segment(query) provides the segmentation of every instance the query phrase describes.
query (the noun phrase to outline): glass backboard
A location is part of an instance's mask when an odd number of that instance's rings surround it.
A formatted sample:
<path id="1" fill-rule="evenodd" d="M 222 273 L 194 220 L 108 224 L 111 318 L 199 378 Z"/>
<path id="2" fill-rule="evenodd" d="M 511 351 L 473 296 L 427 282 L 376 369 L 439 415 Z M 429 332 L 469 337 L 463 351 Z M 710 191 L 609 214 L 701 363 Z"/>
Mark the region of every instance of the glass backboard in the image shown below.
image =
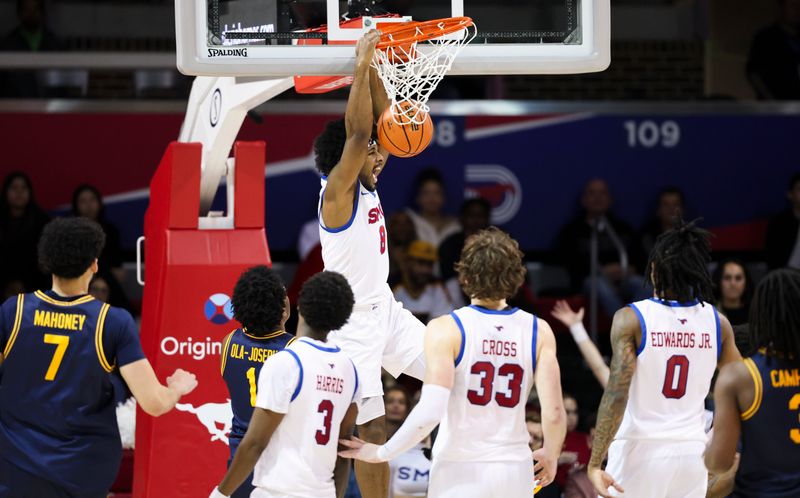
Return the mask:
<path id="1" fill-rule="evenodd" d="M 559 74 L 601 71 L 608 66 L 610 59 L 610 17 L 608 0 L 352 0 L 345 2 L 334 0 L 176 0 L 177 67 L 185 74 L 215 76 L 347 75 L 352 73 L 354 60 L 353 44 L 364 32 L 363 22 L 351 20 L 364 16 L 400 15 L 418 21 L 458 16 L 470 16 L 477 27 L 477 36 L 458 56 L 449 74 Z"/>

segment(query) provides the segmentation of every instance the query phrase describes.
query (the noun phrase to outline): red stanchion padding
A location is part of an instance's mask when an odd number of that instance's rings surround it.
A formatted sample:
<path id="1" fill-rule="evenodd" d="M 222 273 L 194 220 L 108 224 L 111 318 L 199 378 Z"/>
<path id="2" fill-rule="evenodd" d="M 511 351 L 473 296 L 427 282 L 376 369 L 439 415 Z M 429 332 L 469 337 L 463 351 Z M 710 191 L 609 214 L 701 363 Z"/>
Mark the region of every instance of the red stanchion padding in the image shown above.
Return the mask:
<path id="1" fill-rule="evenodd" d="M 207 230 L 198 228 L 201 151 L 200 144 L 171 143 L 151 183 L 151 199 L 145 218 L 145 246 L 146 268 L 142 320 L 142 345 L 161 382 L 178 367 L 196 374 L 200 385 L 172 411 L 155 419 L 138 411 L 134 472 L 134 496 L 144 498 L 194 498 L 207 495 L 224 474 L 229 453 L 227 437 L 232 417 L 227 391 L 220 375 L 220 357 L 223 337 L 239 325 L 232 318 L 230 296 L 239 273 L 254 265 L 271 263 L 264 227 L 264 143 L 235 144 L 234 197 L 234 228 Z"/>

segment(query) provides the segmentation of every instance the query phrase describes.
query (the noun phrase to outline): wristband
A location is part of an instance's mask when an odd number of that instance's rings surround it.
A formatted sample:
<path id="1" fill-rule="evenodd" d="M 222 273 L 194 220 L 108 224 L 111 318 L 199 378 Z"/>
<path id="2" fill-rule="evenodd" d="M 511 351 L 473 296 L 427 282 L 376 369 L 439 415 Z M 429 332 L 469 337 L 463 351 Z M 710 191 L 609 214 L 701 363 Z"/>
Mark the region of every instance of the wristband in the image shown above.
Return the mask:
<path id="1" fill-rule="evenodd" d="M 574 340 L 577 344 L 590 340 L 589 336 L 582 322 L 578 322 L 569 327 L 569 330 Z"/>

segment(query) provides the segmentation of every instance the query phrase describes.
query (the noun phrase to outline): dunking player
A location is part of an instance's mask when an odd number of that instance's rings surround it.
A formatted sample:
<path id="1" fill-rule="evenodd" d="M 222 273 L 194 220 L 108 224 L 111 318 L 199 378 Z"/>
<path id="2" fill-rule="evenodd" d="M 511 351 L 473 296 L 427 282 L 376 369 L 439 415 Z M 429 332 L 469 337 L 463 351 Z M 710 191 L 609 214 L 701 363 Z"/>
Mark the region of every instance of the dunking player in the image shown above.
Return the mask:
<path id="1" fill-rule="evenodd" d="M 610 376 L 600 406 L 588 474 L 598 493 L 604 497 L 616 496 L 610 488 L 636 498 L 705 497 L 708 478 L 703 459 L 706 437 L 704 430 L 704 404 L 716 367 L 740 359 L 730 324 L 709 302 L 712 298 L 712 283 L 706 266 L 710 259 L 708 232 L 679 220 L 676 228 L 661 235 L 657 240 L 648 264 L 655 293 L 655 298 L 634 303 L 615 314 L 611 332 L 613 353 Z M 606 472 L 600 469 L 607 451 L 609 456 Z"/>
<path id="2" fill-rule="evenodd" d="M 335 272 L 321 272 L 307 281 L 300 292 L 298 308 L 302 320 L 298 331 L 301 337 L 282 351 L 271 356 L 265 363 L 259 376 L 256 404 L 249 426 L 227 473 L 218 488 L 213 489 L 210 498 L 227 497 L 242 484 L 255 466 L 253 498 L 331 498 L 343 496 L 349 475 L 349 462 L 337 458 L 337 442 L 340 435 L 351 435 L 357 414 L 357 402 L 360 397 L 359 379 L 353 362 L 337 347 L 326 341 L 330 331 L 340 328 L 350 317 L 354 300 L 352 292 L 345 278 Z"/>
<path id="3" fill-rule="evenodd" d="M 325 269 L 343 274 L 352 287 L 356 303 L 351 318 L 345 327 L 331 334 L 331 339 L 342 347 L 356 364 L 362 376 L 364 401 L 359 407 L 359 434 L 368 442 L 383 443 L 386 437 L 381 378 L 381 366 L 395 377 L 402 373 L 421 379 L 424 374 L 424 325 L 395 301 L 387 283 L 389 264 L 384 215 L 376 188 L 377 180 L 387 160 L 388 153 L 371 139 L 374 122 L 390 104 L 378 76 L 370 71 L 370 63 L 380 34 L 372 30 L 358 41 L 355 73 L 344 119 L 328 123 L 324 131 L 315 141 L 316 163 L 323 176 L 319 205 L 320 238 Z M 364 498 L 386 498 L 388 491 L 389 468 L 387 464 L 368 465 L 356 462 L 356 476 Z"/>
<path id="4" fill-rule="evenodd" d="M 523 282 L 525 271 L 517 242 L 498 229 L 490 228 L 468 238 L 456 268 L 461 285 L 471 299 L 471 305 L 435 319 L 428 326 L 425 338 L 427 369 L 420 401 L 392 438 L 381 447 L 358 440 L 341 441 L 350 448 L 341 455 L 375 462 L 391 460 L 415 445 L 441 422 L 434 448 L 428 496 L 432 498 L 518 498 L 531 496 L 534 491 L 534 475 L 542 486 L 553 481 L 566 430 L 566 416 L 563 404 L 554 336 L 548 324 L 535 316 L 507 305 L 506 299 L 514 295 Z M 544 446 L 532 454 L 537 466 L 532 466 L 524 404 L 534 383 L 541 403 Z"/>
<path id="5" fill-rule="evenodd" d="M 262 366 L 267 359 L 293 342 L 295 338 L 284 331 L 284 326 L 289 317 L 290 306 L 286 291 L 279 275 L 265 266 L 256 266 L 242 273 L 235 286 L 231 300 L 235 319 L 244 326 L 233 331 L 224 339 L 221 363 L 221 372 L 229 391 L 233 413 L 233 421 L 229 439 L 231 462 L 250 422 L 257 399 L 257 382 Z M 235 498 L 248 498 L 253 490 L 252 475 L 231 495 Z"/>
<path id="6" fill-rule="evenodd" d="M 0 309 L 0 458 L 0 495 L 4 498 L 35 498 L 105 497 L 118 471 L 122 453 L 110 372 L 117 368 L 145 413 L 157 416 L 172 409 L 181 396 L 192 391 L 197 384 L 195 376 L 179 369 L 167 379 L 167 387 L 160 384 L 150 364 L 143 354 L 134 322 L 129 313 L 98 301 L 88 294 L 89 283 L 98 269 L 98 259 L 106 238 L 100 226 L 82 217 L 52 220 L 45 228 L 39 242 L 39 261 L 52 275 L 52 290 L 20 295 L 5 302 Z"/>
<path id="7" fill-rule="evenodd" d="M 733 464 L 741 436 L 741 459 L 736 475 L 732 497 L 788 498 L 797 496 L 800 491 L 800 307 L 800 271 L 785 269 L 768 274 L 758 285 L 751 305 L 749 331 L 756 352 L 742 362 L 736 362 L 726 366 L 721 370 L 715 386 L 715 405 L 714 432 L 705 456 L 706 465 L 711 473 L 725 473 Z"/>

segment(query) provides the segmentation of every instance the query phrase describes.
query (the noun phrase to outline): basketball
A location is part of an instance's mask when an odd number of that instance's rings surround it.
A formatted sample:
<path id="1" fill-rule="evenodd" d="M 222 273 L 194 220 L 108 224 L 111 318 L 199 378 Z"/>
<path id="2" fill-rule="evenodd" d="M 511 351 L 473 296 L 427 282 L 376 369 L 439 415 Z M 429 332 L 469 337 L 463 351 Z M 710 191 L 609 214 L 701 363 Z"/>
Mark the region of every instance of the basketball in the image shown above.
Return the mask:
<path id="1" fill-rule="evenodd" d="M 424 117 L 422 124 L 412 123 L 409 117 L 413 111 L 412 105 L 402 102 L 401 106 L 406 113 L 400 115 L 398 120 L 404 124 L 399 124 L 394 120 L 391 107 L 385 110 L 377 124 L 378 140 L 383 147 L 393 156 L 404 158 L 413 157 L 425 150 L 432 140 L 434 134 L 432 121 L 428 113 L 423 113 Z"/>

